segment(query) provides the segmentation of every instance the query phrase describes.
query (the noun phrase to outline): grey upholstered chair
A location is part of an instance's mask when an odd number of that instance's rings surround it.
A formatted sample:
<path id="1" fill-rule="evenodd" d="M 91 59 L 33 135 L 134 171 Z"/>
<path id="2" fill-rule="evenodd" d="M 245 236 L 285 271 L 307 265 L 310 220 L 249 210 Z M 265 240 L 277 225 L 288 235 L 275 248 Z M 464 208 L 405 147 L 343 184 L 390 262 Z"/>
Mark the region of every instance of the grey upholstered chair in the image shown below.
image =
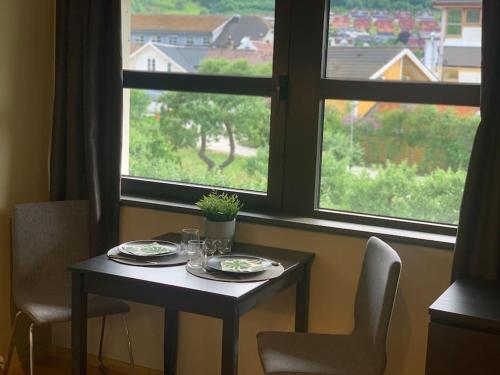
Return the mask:
<path id="1" fill-rule="evenodd" d="M 30 375 L 34 370 L 33 347 L 33 326 L 38 325 L 71 321 L 71 282 L 70 273 L 65 269 L 69 265 L 87 258 L 89 254 L 88 201 L 63 201 L 23 204 L 15 206 L 13 215 L 12 236 L 13 253 L 12 278 L 13 297 L 16 306 L 19 310 L 15 319 L 11 341 L 4 371 L 8 372 L 13 350 L 13 339 L 18 319 L 21 314 L 25 314 L 32 322 L 29 333 L 30 345 Z M 89 296 L 88 317 L 102 317 L 101 334 L 99 348 L 99 367 L 105 370 L 102 358 L 102 347 L 106 316 L 121 313 L 128 342 L 128 347 L 132 372 L 134 367 L 131 345 L 125 314 L 129 312 L 129 306 L 123 302 L 103 297 Z"/>
<path id="2" fill-rule="evenodd" d="M 348 335 L 317 334 L 277 332 L 264 332 L 257 334 L 259 353 L 265 374 L 324 374 L 347 375 L 379 375 L 383 373 L 386 365 L 386 338 L 400 275 L 401 261 L 396 252 L 388 245 L 377 238 L 373 237 L 368 240 L 355 302 L 355 326 L 353 332 Z"/>

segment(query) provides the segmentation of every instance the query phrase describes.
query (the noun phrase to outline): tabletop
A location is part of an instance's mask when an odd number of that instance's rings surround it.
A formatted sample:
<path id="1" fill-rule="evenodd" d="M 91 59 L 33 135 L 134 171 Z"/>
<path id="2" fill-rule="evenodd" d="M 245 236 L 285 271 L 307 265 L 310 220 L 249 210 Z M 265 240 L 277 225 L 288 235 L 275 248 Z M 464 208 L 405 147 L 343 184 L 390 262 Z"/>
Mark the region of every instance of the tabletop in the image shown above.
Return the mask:
<path id="1" fill-rule="evenodd" d="M 462 324 L 486 327 L 500 331 L 500 282 L 477 279 L 460 279 L 456 281 L 430 306 L 429 311 L 432 319 L 439 319 Z"/>
<path id="2" fill-rule="evenodd" d="M 110 260 L 105 254 L 81 262 L 67 268 L 73 272 L 98 274 L 106 277 L 131 280 L 136 280 L 146 283 L 154 284 L 159 287 L 165 286 L 216 295 L 237 300 L 265 286 L 274 280 L 243 283 L 222 282 L 204 279 L 192 275 L 185 270 L 185 266 L 153 267 L 138 267 L 121 264 Z M 241 254 L 258 255 L 281 263 L 285 269 L 284 275 L 302 265 L 311 263 L 315 254 L 305 252 L 240 243 L 234 243 L 232 253 Z M 156 239 L 180 243 L 180 235 L 175 233 L 169 233 L 155 238 Z"/>

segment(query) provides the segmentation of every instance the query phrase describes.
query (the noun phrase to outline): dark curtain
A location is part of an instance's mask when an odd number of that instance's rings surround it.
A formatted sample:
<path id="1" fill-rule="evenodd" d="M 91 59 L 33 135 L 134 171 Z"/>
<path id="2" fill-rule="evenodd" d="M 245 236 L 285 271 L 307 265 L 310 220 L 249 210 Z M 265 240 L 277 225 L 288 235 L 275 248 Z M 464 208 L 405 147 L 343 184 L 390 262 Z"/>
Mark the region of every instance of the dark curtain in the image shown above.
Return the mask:
<path id="1" fill-rule="evenodd" d="M 500 279 L 500 0 L 483 0 L 482 61 L 481 110 L 481 121 L 476 136 L 470 162 L 461 209 L 454 258 L 452 280 L 464 277 L 476 277 L 495 280 Z"/>
<path id="2" fill-rule="evenodd" d="M 122 67 L 121 44 L 121 0 L 56 0 L 56 72 L 55 99 L 50 168 L 50 200 L 90 199 L 90 232 L 91 255 L 101 254 L 118 243 L 119 227 L 120 170 L 122 123 Z"/>

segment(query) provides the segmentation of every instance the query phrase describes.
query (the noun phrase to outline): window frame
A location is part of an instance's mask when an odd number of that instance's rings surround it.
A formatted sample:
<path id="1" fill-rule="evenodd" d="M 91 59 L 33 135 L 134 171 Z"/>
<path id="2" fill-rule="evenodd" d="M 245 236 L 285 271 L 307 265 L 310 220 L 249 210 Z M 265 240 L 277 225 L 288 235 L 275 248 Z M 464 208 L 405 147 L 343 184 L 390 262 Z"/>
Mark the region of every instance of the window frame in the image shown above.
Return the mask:
<path id="1" fill-rule="evenodd" d="M 197 74 L 124 71 L 124 88 L 267 96 L 271 97 L 271 118 L 269 151 L 268 194 L 232 189 L 216 188 L 221 191 L 237 192 L 244 203 L 246 210 L 313 218 L 448 235 L 456 235 L 456 225 L 435 223 L 318 208 L 319 200 L 323 111 L 323 104 L 326 99 L 453 105 L 479 107 L 480 85 L 474 84 L 410 82 L 406 81 L 370 81 L 326 79 L 326 50 L 328 43 L 329 0 L 306 2 L 299 0 L 277 0 L 275 14 L 275 47 L 273 57 L 273 73 L 271 78 L 214 76 Z M 122 195 L 191 204 L 213 188 L 199 185 L 122 176 Z"/>
<path id="2" fill-rule="evenodd" d="M 465 8 L 464 11 L 465 15 L 464 16 L 464 25 L 467 26 L 480 26 L 482 22 L 482 12 L 480 8 Z M 472 11 L 477 11 L 478 13 L 478 20 L 473 22 L 469 21 L 469 12 L 471 12 Z"/>
<path id="3" fill-rule="evenodd" d="M 279 212 L 281 208 L 281 199 L 285 125 L 288 63 L 290 5 L 288 1 L 276 0 L 275 18 L 281 20 L 275 24 L 272 77 L 228 76 L 184 73 L 151 72 L 123 70 L 123 89 L 137 89 L 222 94 L 246 95 L 271 98 L 270 130 L 269 136 L 268 187 L 266 193 L 220 187 L 204 186 L 199 184 L 160 180 L 122 175 L 121 182 L 122 195 L 150 198 L 168 201 L 194 203 L 207 193 L 214 190 L 238 193 L 246 209 L 257 211 Z"/>
<path id="4" fill-rule="evenodd" d="M 460 8 L 448 8 L 446 11 L 446 36 L 454 38 L 458 38 L 462 37 L 463 32 L 464 16 L 464 10 Z M 460 20 L 461 21 L 457 22 L 450 23 L 450 12 L 453 11 L 458 11 L 460 16 Z M 451 33 L 449 32 L 449 28 L 450 26 L 455 27 L 459 27 L 461 32 L 457 33 Z"/>

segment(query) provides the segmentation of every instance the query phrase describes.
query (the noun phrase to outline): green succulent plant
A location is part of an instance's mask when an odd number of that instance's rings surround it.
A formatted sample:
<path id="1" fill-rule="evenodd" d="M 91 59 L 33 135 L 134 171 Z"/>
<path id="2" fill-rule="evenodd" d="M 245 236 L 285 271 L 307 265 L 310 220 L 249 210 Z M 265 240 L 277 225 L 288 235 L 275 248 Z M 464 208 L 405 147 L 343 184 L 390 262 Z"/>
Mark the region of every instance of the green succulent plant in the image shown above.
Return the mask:
<path id="1" fill-rule="evenodd" d="M 203 215 L 207 220 L 219 222 L 231 221 L 236 217 L 238 212 L 243 206 L 241 202 L 236 194 L 219 193 L 214 191 L 209 194 L 202 197 L 196 204 L 201 210 Z"/>

